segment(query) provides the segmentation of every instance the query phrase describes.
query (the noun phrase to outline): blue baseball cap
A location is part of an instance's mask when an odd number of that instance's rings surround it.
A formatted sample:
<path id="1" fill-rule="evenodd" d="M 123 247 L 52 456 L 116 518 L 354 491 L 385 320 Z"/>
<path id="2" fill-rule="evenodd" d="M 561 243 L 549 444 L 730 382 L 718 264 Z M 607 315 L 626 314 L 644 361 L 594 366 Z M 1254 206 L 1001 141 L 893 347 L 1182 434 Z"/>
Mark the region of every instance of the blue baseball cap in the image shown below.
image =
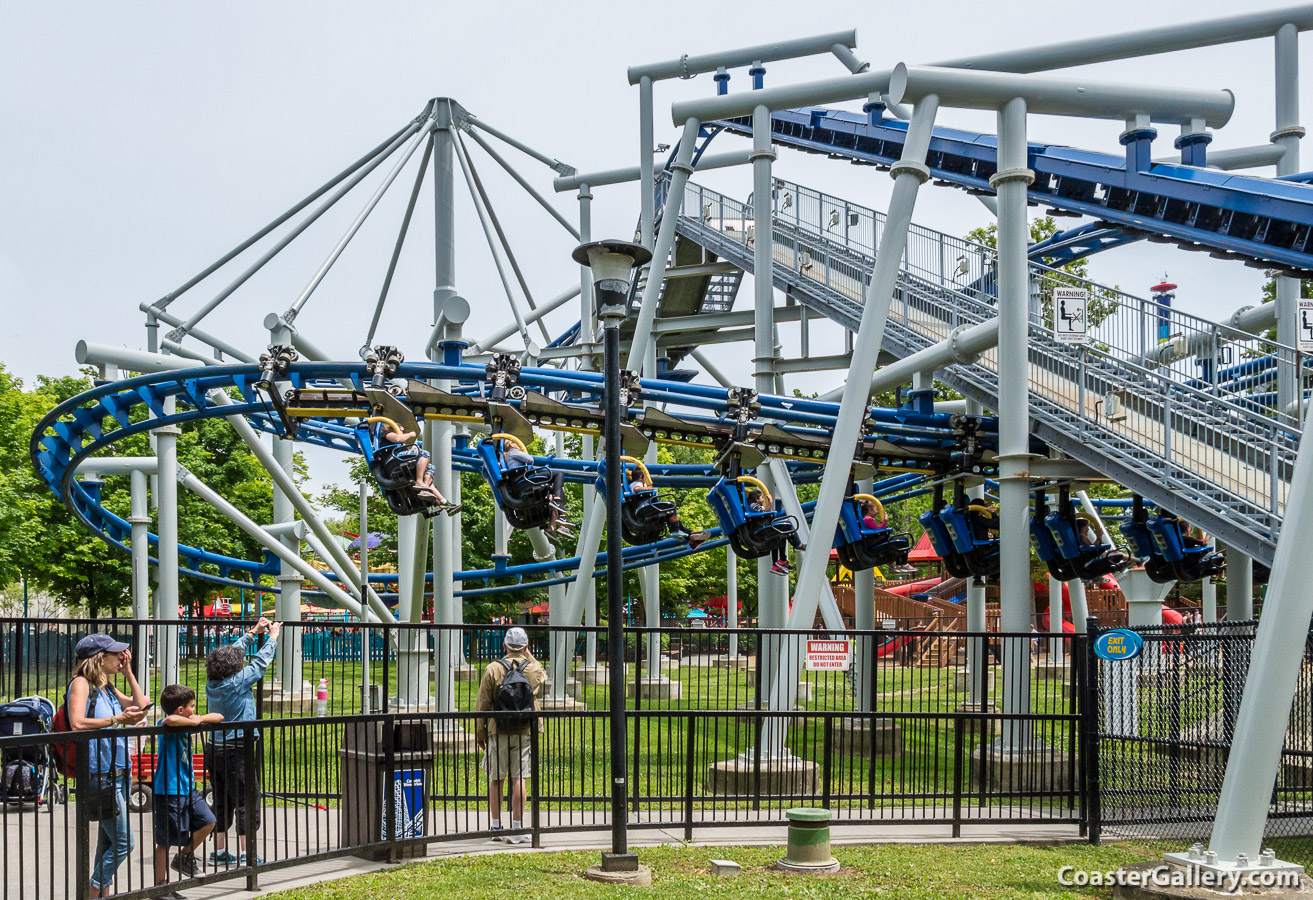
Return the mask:
<path id="1" fill-rule="evenodd" d="M 80 640 L 75 647 L 75 655 L 78 660 L 85 660 L 105 652 L 122 652 L 129 649 L 129 644 L 117 641 L 109 635 L 102 633 L 95 633 Z"/>

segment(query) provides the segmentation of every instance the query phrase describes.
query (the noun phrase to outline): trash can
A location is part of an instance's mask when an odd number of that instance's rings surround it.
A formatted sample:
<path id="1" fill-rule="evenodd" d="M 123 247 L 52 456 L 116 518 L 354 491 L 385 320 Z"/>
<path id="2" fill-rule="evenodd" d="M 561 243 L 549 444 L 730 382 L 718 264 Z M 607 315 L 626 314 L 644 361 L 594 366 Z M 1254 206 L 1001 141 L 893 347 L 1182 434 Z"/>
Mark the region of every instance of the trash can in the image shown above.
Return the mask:
<path id="1" fill-rule="evenodd" d="M 339 806 L 340 838 L 343 847 L 360 847 L 355 855 L 374 861 L 423 857 L 426 853 L 426 845 L 419 843 L 398 847 L 366 845 L 425 836 L 427 832 L 429 783 L 434 757 L 431 724 L 428 720 L 406 721 L 370 721 L 349 722 L 346 726 L 339 755 L 342 794 Z"/>

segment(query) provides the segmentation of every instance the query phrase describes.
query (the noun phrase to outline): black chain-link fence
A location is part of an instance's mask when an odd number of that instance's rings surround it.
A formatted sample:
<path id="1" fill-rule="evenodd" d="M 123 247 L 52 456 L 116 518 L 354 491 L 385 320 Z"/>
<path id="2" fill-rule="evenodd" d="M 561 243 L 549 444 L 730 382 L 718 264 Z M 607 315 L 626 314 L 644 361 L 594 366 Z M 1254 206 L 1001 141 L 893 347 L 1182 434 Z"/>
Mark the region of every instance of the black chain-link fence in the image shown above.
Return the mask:
<path id="1" fill-rule="evenodd" d="M 1097 701 L 1097 820 L 1103 838 L 1207 843 L 1217 808 L 1257 628 L 1255 621 L 1134 628 L 1144 640 L 1143 652 L 1130 660 L 1110 661 L 1092 657 L 1090 687 Z M 1313 866 L 1313 636 L 1309 637 L 1264 840 L 1284 859 Z"/>

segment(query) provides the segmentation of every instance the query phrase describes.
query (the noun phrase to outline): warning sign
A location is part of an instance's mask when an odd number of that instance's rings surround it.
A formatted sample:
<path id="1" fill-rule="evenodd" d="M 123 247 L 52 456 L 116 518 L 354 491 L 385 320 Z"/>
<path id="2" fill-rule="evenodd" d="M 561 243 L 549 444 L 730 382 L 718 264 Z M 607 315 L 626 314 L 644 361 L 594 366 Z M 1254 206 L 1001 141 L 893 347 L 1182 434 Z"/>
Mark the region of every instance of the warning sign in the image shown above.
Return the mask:
<path id="1" fill-rule="evenodd" d="M 1063 343 L 1082 344 L 1088 342 L 1088 321 L 1087 316 L 1088 292 L 1085 288 L 1063 287 L 1055 287 L 1053 301 L 1053 332 L 1056 340 Z"/>
<path id="2" fill-rule="evenodd" d="M 808 640 L 807 645 L 805 667 L 808 671 L 825 670 L 847 671 L 851 662 L 851 643 L 845 640 Z"/>
<path id="3" fill-rule="evenodd" d="M 1301 353 L 1313 353 L 1313 299 L 1299 299 L 1297 309 L 1297 350 Z"/>

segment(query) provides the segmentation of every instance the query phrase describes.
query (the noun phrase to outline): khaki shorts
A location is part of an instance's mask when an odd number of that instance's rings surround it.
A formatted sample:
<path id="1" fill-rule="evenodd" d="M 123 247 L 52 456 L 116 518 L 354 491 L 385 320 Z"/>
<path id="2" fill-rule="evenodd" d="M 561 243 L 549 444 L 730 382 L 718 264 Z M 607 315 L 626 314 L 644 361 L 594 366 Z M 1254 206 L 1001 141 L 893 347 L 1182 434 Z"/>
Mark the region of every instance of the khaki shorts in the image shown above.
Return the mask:
<path id="1" fill-rule="evenodd" d="M 499 734 L 490 737 L 489 745 L 484 757 L 483 768 L 491 781 L 499 781 L 507 777 L 518 779 L 526 779 L 530 777 L 531 761 L 531 735 Z"/>

